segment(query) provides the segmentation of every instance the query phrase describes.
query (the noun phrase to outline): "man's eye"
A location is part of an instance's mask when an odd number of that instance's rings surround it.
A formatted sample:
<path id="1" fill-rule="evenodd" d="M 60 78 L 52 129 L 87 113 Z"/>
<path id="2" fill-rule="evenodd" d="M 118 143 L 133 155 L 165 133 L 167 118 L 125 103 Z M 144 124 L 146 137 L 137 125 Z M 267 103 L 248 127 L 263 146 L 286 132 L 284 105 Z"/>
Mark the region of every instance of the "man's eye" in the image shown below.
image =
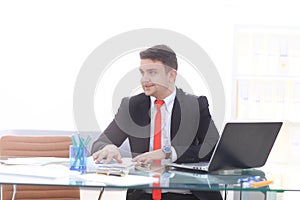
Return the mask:
<path id="1" fill-rule="evenodd" d="M 150 75 L 154 75 L 158 73 L 155 71 L 150 71 L 149 73 Z"/>

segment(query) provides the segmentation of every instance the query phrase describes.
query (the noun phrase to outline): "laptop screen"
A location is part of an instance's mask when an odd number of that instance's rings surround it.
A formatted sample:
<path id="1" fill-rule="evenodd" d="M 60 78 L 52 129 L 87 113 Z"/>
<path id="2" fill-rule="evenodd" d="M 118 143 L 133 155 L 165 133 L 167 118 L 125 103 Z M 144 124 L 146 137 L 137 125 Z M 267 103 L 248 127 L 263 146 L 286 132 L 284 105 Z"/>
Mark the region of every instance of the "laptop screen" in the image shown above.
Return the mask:
<path id="1" fill-rule="evenodd" d="M 211 162 L 210 161 L 209 171 L 232 169 L 239 169 L 259 167 L 263 166 L 266 162 L 277 136 L 282 125 L 282 122 L 243 122 L 239 123 L 227 123 L 224 128 L 223 132 L 214 152 Z"/>

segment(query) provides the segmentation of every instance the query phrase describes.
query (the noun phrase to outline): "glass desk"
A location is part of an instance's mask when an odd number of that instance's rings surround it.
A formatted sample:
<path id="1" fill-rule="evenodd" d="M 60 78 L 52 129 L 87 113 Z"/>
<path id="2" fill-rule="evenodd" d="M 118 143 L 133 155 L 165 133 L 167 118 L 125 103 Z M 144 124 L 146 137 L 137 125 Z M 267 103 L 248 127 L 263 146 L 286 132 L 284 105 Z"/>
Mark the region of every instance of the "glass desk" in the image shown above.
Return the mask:
<path id="1" fill-rule="evenodd" d="M 247 192 L 247 194 L 254 191 L 265 193 L 265 199 L 276 199 L 277 193 L 281 193 L 287 191 L 300 191 L 300 185 L 298 180 L 300 180 L 299 165 L 283 164 L 273 164 L 264 166 L 263 168 L 242 170 L 234 173 L 229 171 L 218 174 L 210 174 L 187 171 L 176 170 L 173 168 L 168 169 L 164 168 L 161 173 L 161 182 L 159 188 L 166 189 L 209 191 L 225 191 L 225 195 L 227 191 L 238 191 L 242 193 Z M 0 184 L 3 185 L 7 184 L 20 185 L 48 185 L 76 187 L 99 188 L 99 187 L 121 189 L 152 189 L 152 183 L 141 183 L 144 179 L 152 177 L 153 173 L 142 170 L 132 169 L 126 177 L 101 176 L 102 179 L 109 180 L 104 182 L 91 180 L 83 177 L 90 174 L 83 174 L 79 175 L 69 174 L 67 176 L 54 178 L 50 177 L 30 176 L 24 172 L 16 175 L 6 174 L 0 171 Z M 274 182 L 268 186 L 256 188 L 250 187 L 244 187 L 237 182 L 241 178 L 253 177 L 254 176 L 258 176 Z M 119 184 L 123 181 L 118 181 L 129 177 L 132 175 L 142 181 L 129 184 Z M 50 173 L 45 170 L 45 174 Z"/>

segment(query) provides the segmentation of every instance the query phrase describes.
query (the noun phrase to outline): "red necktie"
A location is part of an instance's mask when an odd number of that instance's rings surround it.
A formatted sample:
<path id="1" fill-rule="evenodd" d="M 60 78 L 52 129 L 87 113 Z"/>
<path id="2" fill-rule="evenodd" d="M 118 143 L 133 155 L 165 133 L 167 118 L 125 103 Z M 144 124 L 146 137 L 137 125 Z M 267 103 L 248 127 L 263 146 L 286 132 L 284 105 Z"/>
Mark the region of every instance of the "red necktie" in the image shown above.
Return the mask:
<path id="1" fill-rule="evenodd" d="M 157 110 L 155 118 L 154 129 L 154 135 L 153 150 L 161 149 L 161 111 L 160 109 L 164 102 L 163 100 L 155 100 L 155 103 L 157 107 Z M 161 189 L 153 189 L 152 192 L 152 199 L 155 200 L 161 200 Z M 160 186 L 159 180 L 158 183 L 153 183 L 153 186 L 156 187 Z M 154 162 L 159 164 L 160 162 L 160 160 L 155 160 Z M 154 176 L 158 178 L 160 177 L 156 176 Z"/>

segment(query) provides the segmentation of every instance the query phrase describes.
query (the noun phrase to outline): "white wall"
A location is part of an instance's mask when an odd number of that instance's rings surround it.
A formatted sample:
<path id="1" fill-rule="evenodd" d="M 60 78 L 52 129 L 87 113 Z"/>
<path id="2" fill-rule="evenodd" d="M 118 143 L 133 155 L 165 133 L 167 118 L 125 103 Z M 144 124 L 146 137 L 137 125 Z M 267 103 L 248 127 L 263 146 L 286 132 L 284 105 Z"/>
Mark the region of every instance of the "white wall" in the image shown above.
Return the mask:
<path id="1" fill-rule="evenodd" d="M 103 42 L 120 33 L 140 28 L 163 28 L 178 32 L 197 42 L 208 54 L 215 64 L 222 78 L 226 93 L 227 110 L 226 118 L 230 120 L 231 112 L 230 104 L 231 99 L 234 27 L 237 24 L 295 26 L 299 25 L 300 14 L 292 1 L 245 1 L 231 0 L 227 1 L 171 0 L 162 1 L 158 0 L 150 1 L 133 0 L 91 1 L 32 0 L 22 1 L 21 0 L 0 1 L 0 130 L 11 129 L 52 129 L 71 130 L 75 129 L 73 118 L 73 93 L 76 77 L 83 63 L 90 53 Z"/>

